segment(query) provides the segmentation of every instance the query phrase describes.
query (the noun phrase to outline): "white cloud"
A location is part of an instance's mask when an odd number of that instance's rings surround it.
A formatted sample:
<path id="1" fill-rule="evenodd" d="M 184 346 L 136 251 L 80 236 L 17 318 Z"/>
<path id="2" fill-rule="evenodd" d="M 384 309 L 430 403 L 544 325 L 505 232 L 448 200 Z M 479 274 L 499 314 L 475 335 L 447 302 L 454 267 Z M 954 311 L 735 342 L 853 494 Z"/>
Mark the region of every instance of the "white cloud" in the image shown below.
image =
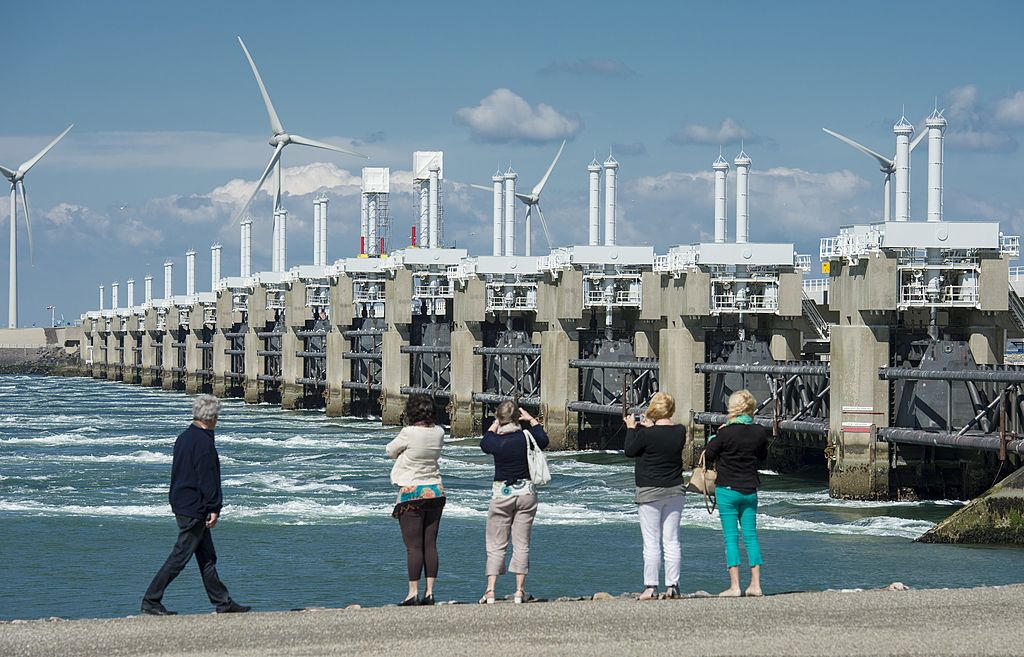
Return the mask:
<path id="1" fill-rule="evenodd" d="M 995 110 L 995 118 L 1001 122 L 1010 125 L 1024 125 L 1024 91 L 1018 91 L 1012 96 L 1000 100 L 996 103 Z"/>
<path id="2" fill-rule="evenodd" d="M 1020 147 L 1014 136 L 994 125 L 995 121 L 991 110 L 981 102 L 979 90 L 976 85 L 968 84 L 950 90 L 946 95 L 949 104 L 945 113 L 950 121 L 945 134 L 947 144 L 952 150 L 993 153 L 1007 153 L 1014 152 Z M 996 104 L 996 119 L 1001 111 L 1008 116 L 1013 112 L 1012 97 Z M 1024 96 L 1021 98 L 1021 111 L 1024 112 Z"/>
<path id="3" fill-rule="evenodd" d="M 581 123 L 578 117 L 563 115 L 546 103 L 539 103 L 534 108 L 524 99 L 507 88 L 498 88 L 474 107 L 464 107 L 457 110 L 454 119 L 456 123 L 469 127 L 472 135 L 476 139 L 489 142 L 509 142 L 544 143 L 574 136 L 580 129 Z"/>
<path id="4" fill-rule="evenodd" d="M 759 141 L 757 136 L 730 117 L 726 117 L 717 128 L 696 124 L 685 124 L 675 133 L 669 136 L 668 140 L 678 144 L 702 144 L 709 145 L 738 143 L 743 140 L 752 143 Z"/>

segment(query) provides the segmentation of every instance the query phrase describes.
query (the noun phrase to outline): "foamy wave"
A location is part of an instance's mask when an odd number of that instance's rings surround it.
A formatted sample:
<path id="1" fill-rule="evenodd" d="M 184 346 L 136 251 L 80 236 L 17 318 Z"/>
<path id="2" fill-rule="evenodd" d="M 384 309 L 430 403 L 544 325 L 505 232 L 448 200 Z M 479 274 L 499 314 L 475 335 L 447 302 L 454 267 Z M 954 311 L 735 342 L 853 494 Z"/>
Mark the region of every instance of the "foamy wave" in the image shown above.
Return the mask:
<path id="1" fill-rule="evenodd" d="M 362 444 L 354 444 L 345 440 L 331 439 L 316 439 L 298 435 L 283 439 L 279 439 L 262 436 L 250 436 L 238 434 L 217 435 L 216 441 L 220 444 L 235 444 L 245 446 L 258 446 L 289 449 L 290 448 L 338 449 L 342 448 L 353 449 L 367 448 Z"/>
<path id="2" fill-rule="evenodd" d="M 845 500 L 830 497 L 827 491 L 809 492 L 774 491 L 762 491 L 758 492 L 759 503 L 763 505 L 781 503 L 804 507 L 812 507 L 816 506 L 825 507 L 857 509 L 865 509 L 899 507 L 940 506 L 957 506 L 963 503 L 955 500 L 894 501 Z"/>
<path id="3" fill-rule="evenodd" d="M 167 454 L 141 450 L 128 454 L 116 454 L 99 456 L 93 455 L 62 455 L 48 456 L 45 460 L 76 463 L 136 463 L 159 464 L 172 464 L 172 456 Z M 222 457 L 220 461 L 225 462 L 227 457 Z"/>
<path id="4" fill-rule="evenodd" d="M 303 481 L 276 474 L 260 473 L 253 473 L 225 477 L 222 484 L 236 486 L 258 486 L 264 488 L 286 492 L 303 493 L 352 492 L 357 491 L 354 487 L 344 484 L 313 481 Z"/>
<path id="5" fill-rule="evenodd" d="M 140 505 L 124 506 L 102 505 L 94 506 L 72 505 L 51 505 L 38 502 L 28 501 L 17 502 L 0 500 L 0 512 L 23 513 L 36 515 L 63 516 L 102 516 L 143 517 L 166 516 L 171 513 L 169 505 Z"/>
<path id="6" fill-rule="evenodd" d="M 0 439 L 0 444 L 5 444 L 13 446 L 24 445 L 47 446 L 113 445 L 134 445 L 145 446 L 164 444 L 170 444 L 174 443 L 174 438 L 148 438 L 136 435 L 91 438 L 80 435 L 85 429 L 79 429 L 70 433 L 63 433 L 46 436 Z"/>

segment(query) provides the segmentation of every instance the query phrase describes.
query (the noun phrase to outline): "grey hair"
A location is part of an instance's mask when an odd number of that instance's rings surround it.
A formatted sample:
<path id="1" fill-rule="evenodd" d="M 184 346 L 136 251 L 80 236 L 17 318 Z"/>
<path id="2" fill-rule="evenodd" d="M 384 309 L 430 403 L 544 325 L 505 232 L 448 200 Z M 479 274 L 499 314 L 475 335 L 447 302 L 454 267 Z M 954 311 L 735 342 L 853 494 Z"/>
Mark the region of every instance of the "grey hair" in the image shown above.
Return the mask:
<path id="1" fill-rule="evenodd" d="M 204 394 L 200 394 L 194 399 L 193 406 L 193 419 L 205 422 L 210 421 L 218 417 L 221 406 L 221 401 L 212 395 Z"/>

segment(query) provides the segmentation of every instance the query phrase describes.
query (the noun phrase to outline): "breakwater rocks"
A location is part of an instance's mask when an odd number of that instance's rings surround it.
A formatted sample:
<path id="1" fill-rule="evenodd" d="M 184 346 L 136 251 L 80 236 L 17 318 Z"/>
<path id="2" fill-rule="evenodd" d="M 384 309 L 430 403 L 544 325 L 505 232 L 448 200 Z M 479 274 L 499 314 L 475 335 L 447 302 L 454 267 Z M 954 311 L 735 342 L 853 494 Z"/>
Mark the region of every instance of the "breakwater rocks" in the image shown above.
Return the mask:
<path id="1" fill-rule="evenodd" d="M 926 543 L 994 544 L 1015 544 L 1024 545 L 1024 468 L 1020 468 L 981 496 L 972 501 L 927 532 L 917 540 Z"/>
<path id="2" fill-rule="evenodd" d="M 57 346 L 48 346 L 44 347 L 0 347 L 0 374 L 72 375 L 79 374 L 79 360 L 77 355 L 67 353 L 64 348 Z"/>

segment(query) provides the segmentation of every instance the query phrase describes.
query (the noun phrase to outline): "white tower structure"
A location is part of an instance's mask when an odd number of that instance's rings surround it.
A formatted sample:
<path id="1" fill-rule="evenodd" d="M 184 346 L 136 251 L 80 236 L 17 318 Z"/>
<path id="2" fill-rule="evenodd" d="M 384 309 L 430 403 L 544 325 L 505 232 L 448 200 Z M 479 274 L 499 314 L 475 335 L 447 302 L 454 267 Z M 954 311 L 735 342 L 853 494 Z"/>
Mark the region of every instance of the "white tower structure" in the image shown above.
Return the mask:
<path id="1" fill-rule="evenodd" d="M 605 246 L 614 246 L 616 241 L 616 218 L 615 214 L 616 200 L 616 174 L 619 164 L 610 154 L 608 158 L 603 164 L 605 179 L 605 229 L 604 236 Z"/>
<path id="2" fill-rule="evenodd" d="M 736 243 L 747 243 L 749 234 L 749 172 L 752 162 L 742 149 L 734 161 L 737 173 L 736 184 L 736 232 L 735 239 Z"/>
<path id="3" fill-rule="evenodd" d="M 105 285 L 99 285 L 99 310 L 101 311 L 105 310 L 104 305 L 105 301 L 104 296 L 105 298 Z"/>
<path id="4" fill-rule="evenodd" d="M 900 120 L 892 127 L 896 137 L 895 170 L 895 222 L 906 222 L 910 220 L 910 137 L 914 131 L 913 125 L 906 120 L 905 116 L 901 116 Z"/>
<path id="5" fill-rule="evenodd" d="M 595 157 L 587 167 L 589 179 L 589 230 L 588 245 L 592 246 L 596 246 L 600 245 L 600 179 L 601 165 L 597 162 Z"/>
<path id="6" fill-rule="evenodd" d="M 440 200 L 440 166 L 437 161 L 433 161 L 429 167 L 429 209 L 430 237 L 429 244 L 430 248 L 437 248 L 439 245 L 440 233 L 440 208 L 439 204 Z"/>
<path id="7" fill-rule="evenodd" d="M 247 217 L 241 223 L 240 258 L 240 277 L 249 277 L 251 273 L 252 235 L 252 220 Z"/>
<path id="8" fill-rule="evenodd" d="M 328 208 L 329 200 L 326 195 L 322 195 L 319 199 L 320 211 L 320 238 L 319 242 L 320 246 L 320 266 L 328 266 Z"/>
<path id="9" fill-rule="evenodd" d="M 144 278 L 144 303 L 148 305 L 152 302 L 152 292 L 153 276 L 147 274 Z"/>
<path id="10" fill-rule="evenodd" d="M 504 183 L 505 187 L 504 194 L 505 209 L 504 210 L 504 256 L 515 256 L 515 223 L 516 197 L 516 183 L 518 175 L 510 166 L 504 175 Z"/>
<path id="11" fill-rule="evenodd" d="M 504 199 L 503 195 L 504 189 L 504 176 L 499 170 L 492 176 L 493 190 L 493 221 L 492 252 L 494 256 L 502 256 L 503 211 Z"/>
<path id="12" fill-rule="evenodd" d="M 172 280 L 173 262 L 169 260 L 164 263 L 164 300 L 169 300 L 173 297 Z"/>
<path id="13" fill-rule="evenodd" d="M 366 227 L 365 239 L 362 246 L 366 255 L 382 255 L 381 242 L 386 236 L 388 201 L 390 189 L 390 169 L 379 167 L 364 167 L 362 171 L 361 210 L 365 215 Z"/>
<path id="14" fill-rule="evenodd" d="M 441 240 L 441 200 L 440 185 L 443 180 L 443 151 L 416 151 L 413 155 L 413 178 L 414 188 L 418 194 L 420 217 L 417 244 L 421 247 L 437 247 Z M 431 170 L 436 166 L 436 171 Z"/>
<path id="15" fill-rule="evenodd" d="M 314 221 L 313 228 L 313 266 L 319 266 L 322 264 L 320 260 L 321 250 L 321 231 L 320 231 L 322 219 L 320 198 L 314 199 L 313 208 Z"/>
<path id="16" fill-rule="evenodd" d="M 135 283 L 134 279 L 128 279 L 126 285 L 127 297 L 126 308 L 133 308 L 135 304 L 134 303 L 134 287 Z"/>
<path id="17" fill-rule="evenodd" d="M 111 310 L 117 310 L 119 306 L 119 283 L 114 281 L 111 285 Z"/>
<path id="18" fill-rule="evenodd" d="M 714 172 L 715 188 L 714 225 L 714 243 L 723 243 L 727 241 L 727 177 L 729 169 L 729 165 L 720 152 L 719 157 L 715 160 L 712 166 Z"/>
<path id="19" fill-rule="evenodd" d="M 217 285 L 221 277 L 221 259 L 222 245 L 219 243 L 214 243 L 211 247 L 211 291 L 215 291 L 217 289 Z"/>
<path id="20" fill-rule="evenodd" d="M 927 219 L 930 223 L 943 221 L 943 151 L 944 133 L 947 123 L 944 117 L 936 109 L 926 121 L 928 144 L 928 196 Z"/>
<path id="21" fill-rule="evenodd" d="M 279 212 L 278 263 L 278 271 L 283 272 L 287 271 L 287 246 L 286 242 L 287 234 L 287 225 L 288 211 L 282 208 Z"/>
<path id="22" fill-rule="evenodd" d="M 196 253 L 194 249 L 189 249 L 186 253 L 186 295 L 190 297 L 195 295 L 195 259 Z"/>

